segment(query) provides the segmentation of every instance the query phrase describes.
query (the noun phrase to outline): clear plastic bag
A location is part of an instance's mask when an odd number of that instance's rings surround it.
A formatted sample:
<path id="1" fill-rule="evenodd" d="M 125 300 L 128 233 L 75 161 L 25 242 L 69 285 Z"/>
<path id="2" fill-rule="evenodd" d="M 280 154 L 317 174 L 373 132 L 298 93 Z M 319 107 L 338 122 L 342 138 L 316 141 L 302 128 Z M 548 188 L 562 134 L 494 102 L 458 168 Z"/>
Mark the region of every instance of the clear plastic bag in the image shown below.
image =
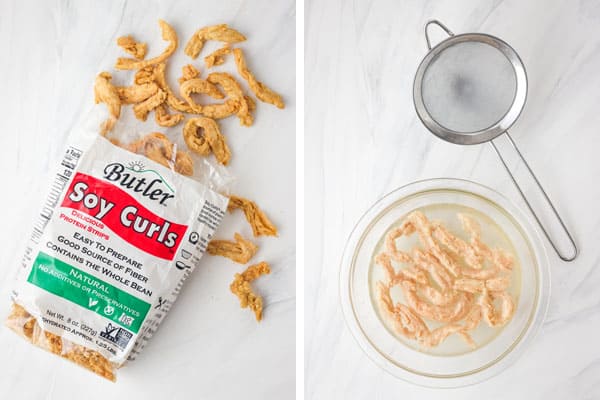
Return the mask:
<path id="1" fill-rule="evenodd" d="M 79 123 L 70 136 L 67 148 L 61 160 L 27 245 L 11 296 L 14 308 L 6 320 L 6 325 L 35 345 L 68 359 L 110 380 L 115 380 L 115 370 L 136 357 L 159 326 L 178 295 L 184 281 L 198 264 L 211 238 L 227 209 L 229 199 L 221 194 L 227 192 L 232 179 L 223 168 L 207 158 L 200 158 L 186 151 L 178 129 L 171 129 L 172 134 L 152 133 L 155 129 L 126 117 L 119 120 L 107 138 L 99 135 L 99 128 L 106 115 L 103 107 L 95 107 Z"/>

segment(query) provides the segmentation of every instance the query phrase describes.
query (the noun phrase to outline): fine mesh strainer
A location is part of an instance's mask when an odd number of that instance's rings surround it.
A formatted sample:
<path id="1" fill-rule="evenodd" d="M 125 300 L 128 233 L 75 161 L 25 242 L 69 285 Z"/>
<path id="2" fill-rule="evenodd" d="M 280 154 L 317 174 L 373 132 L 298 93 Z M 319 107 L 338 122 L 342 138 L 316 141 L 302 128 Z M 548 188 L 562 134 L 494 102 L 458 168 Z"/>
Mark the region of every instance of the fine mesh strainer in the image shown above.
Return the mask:
<path id="1" fill-rule="evenodd" d="M 560 258 L 565 261 L 572 261 L 577 257 L 578 249 L 571 235 L 542 186 L 507 131 L 518 118 L 525 104 L 527 91 L 527 77 L 523 63 L 513 48 L 497 37 L 479 33 L 468 33 L 455 35 L 439 21 L 431 20 L 425 26 L 425 35 L 429 51 L 418 67 L 413 88 L 414 103 L 418 116 L 426 127 L 439 138 L 456 144 L 469 145 L 490 142 L 547 239 Z M 428 30 L 431 25 L 437 25 L 450 36 L 432 48 Z M 507 160 L 509 156 L 523 163 L 525 175 L 520 177 L 510 168 Z M 524 192 L 524 188 L 535 189 L 536 205 Z M 568 253 L 563 251 L 568 247 Z"/>

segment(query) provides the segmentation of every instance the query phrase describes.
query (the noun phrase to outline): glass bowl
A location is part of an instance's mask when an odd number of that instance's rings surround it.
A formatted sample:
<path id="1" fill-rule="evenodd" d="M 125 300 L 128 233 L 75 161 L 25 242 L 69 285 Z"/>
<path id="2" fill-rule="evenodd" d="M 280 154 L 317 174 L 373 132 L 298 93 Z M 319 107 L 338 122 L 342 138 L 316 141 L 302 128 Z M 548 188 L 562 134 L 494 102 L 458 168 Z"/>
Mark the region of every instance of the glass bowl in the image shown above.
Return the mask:
<path id="1" fill-rule="evenodd" d="M 353 230 L 346 244 L 341 264 L 340 279 L 340 292 L 342 308 L 346 322 L 354 337 L 367 356 L 382 368 L 397 377 L 415 384 L 432 387 L 458 387 L 476 383 L 489 378 L 505 369 L 523 353 L 543 322 L 549 301 L 550 281 L 547 256 L 541 238 L 532 219 L 524 214 L 506 198 L 492 189 L 470 181 L 455 179 L 432 179 L 412 183 L 395 190 L 378 201 L 363 215 Z M 445 223 L 451 223 L 449 211 L 458 208 L 484 218 L 482 230 L 485 234 L 486 221 L 493 221 L 497 230 L 505 235 L 504 247 L 509 246 L 515 257 L 513 286 L 516 308 L 512 319 L 501 329 L 474 350 L 458 350 L 459 338 L 449 339 L 438 348 L 426 351 L 393 333 L 380 316 L 374 301 L 374 256 L 380 247 L 383 235 L 412 211 L 420 208 Z"/>

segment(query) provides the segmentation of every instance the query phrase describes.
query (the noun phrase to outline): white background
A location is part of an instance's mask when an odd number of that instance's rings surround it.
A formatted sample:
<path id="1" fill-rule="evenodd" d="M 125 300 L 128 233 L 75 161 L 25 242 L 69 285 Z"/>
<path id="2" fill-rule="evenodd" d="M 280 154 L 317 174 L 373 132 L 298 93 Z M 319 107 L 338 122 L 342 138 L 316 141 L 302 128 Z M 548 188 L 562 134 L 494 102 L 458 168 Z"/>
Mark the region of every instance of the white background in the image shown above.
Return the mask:
<path id="1" fill-rule="evenodd" d="M 597 233 L 600 226 L 600 139 L 600 1 L 522 0 L 451 1 L 327 0 L 306 3 L 305 74 L 306 150 L 305 161 L 305 231 L 306 265 L 305 270 L 306 398 L 319 399 L 600 399 L 600 250 Z M 344 244 L 354 224 L 370 205 L 393 189 L 419 179 L 441 177 L 467 178 L 495 188 L 524 209 L 524 205 L 490 145 L 463 147 L 442 142 L 427 131 L 418 120 L 412 102 L 412 83 L 418 64 L 426 53 L 423 24 L 430 18 L 440 19 L 456 32 L 484 32 L 501 37 L 514 47 L 522 58 L 529 76 L 528 100 L 522 115 L 510 132 L 556 204 L 578 242 L 581 253 L 575 263 L 561 263 L 549 249 L 553 285 L 548 317 L 539 335 L 527 352 L 508 371 L 479 385 L 461 389 L 445 390 L 424 389 L 398 380 L 379 369 L 362 352 L 345 326 L 338 300 L 338 270 Z M 435 31 L 434 42 L 443 37 Z"/>
<path id="2" fill-rule="evenodd" d="M 149 43 L 149 56 L 159 54 L 167 44 L 161 40 L 157 20 L 162 17 L 179 33 L 180 47 L 166 72 L 173 86 L 180 75 L 180 67 L 192 61 L 183 54 L 183 47 L 192 33 L 201 26 L 227 22 L 247 35 L 248 41 L 242 44 L 249 64 L 258 77 L 284 96 L 287 108 L 283 111 L 259 102 L 254 126 L 244 129 L 234 117 L 222 122 L 221 126 L 232 151 L 230 173 L 236 178 L 231 191 L 256 200 L 280 229 L 280 237 L 255 239 L 261 248 L 253 261 L 267 260 L 272 266 L 272 274 L 260 279 L 256 285 L 265 298 L 264 320 L 258 325 L 249 309 L 243 310 L 228 289 L 234 274 L 244 268 L 226 259 L 206 256 L 201 267 L 192 274 L 170 314 L 138 360 L 119 371 L 117 384 L 108 382 L 77 366 L 33 347 L 4 327 L 0 327 L 0 399 L 221 399 L 244 398 L 253 399 L 292 398 L 294 393 L 295 295 L 295 195 L 294 191 L 295 67 L 295 5 L 293 1 L 86 1 L 1 1 L 0 6 L 0 144 L 4 155 L 0 159 L 2 174 L 0 253 L 0 315 L 5 316 L 10 308 L 8 294 L 23 244 L 31 229 L 30 222 L 42 200 L 55 159 L 63 152 L 67 136 L 79 116 L 93 105 L 93 80 L 101 70 L 112 71 L 117 56 L 125 56 L 114 43 L 119 35 L 130 34 Z M 227 216 L 217 234 L 218 238 L 230 238 L 236 230 L 250 238 L 252 233 L 240 212 Z M 114 72 L 116 84 L 125 84 L 132 81 L 132 73 Z M 182 125 L 166 131 L 172 138 L 180 135 Z M 205 74 L 203 62 L 200 58 L 194 62 Z M 202 56 L 219 45 L 210 43 Z M 122 113 L 132 114 L 128 106 Z"/>

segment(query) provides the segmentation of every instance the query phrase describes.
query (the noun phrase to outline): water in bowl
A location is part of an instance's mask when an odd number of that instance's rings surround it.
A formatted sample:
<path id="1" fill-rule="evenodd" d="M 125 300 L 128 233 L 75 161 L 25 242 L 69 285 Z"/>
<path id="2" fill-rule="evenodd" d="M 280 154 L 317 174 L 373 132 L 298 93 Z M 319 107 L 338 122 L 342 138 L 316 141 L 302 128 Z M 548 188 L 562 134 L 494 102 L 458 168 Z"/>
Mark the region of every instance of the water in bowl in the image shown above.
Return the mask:
<path id="1" fill-rule="evenodd" d="M 418 208 L 432 221 L 440 221 L 453 234 L 468 241 L 468 234 L 463 231 L 458 215 L 461 213 L 469 215 L 478 221 L 481 227 L 481 240 L 491 248 L 497 247 L 502 248 L 515 256 L 511 282 L 508 292 L 513 298 L 515 305 L 519 304 L 519 297 L 521 285 L 521 270 L 519 261 L 511 241 L 501 228 L 488 216 L 473 208 L 457 204 L 433 204 Z M 377 282 L 385 280 L 385 274 L 383 268 L 375 262 L 375 257 L 385 249 L 385 237 L 390 230 L 402 224 L 404 217 L 390 226 L 377 245 L 371 259 L 371 263 L 369 280 L 371 299 L 374 309 L 383 325 L 400 343 L 420 352 L 440 356 L 452 356 L 464 354 L 478 349 L 491 342 L 501 331 L 504 327 L 490 327 L 482 320 L 478 327 L 469 333 L 478 346 L 472 349 L 458 334 L 451 335 L 438 346 L 430 349 L 420 346 L 417 341 L 408 339 L 401 335 L 396 333 L 386 317 L 379 312 L 378 299 Z M 408 251 L 416 246 L 421 247 L 417 234 L 406 237 L 401 237 L 396 241 L 398 250 Z M 390 292 L 393 301 L 405 303 L 400 287 L 393 287 Z M 425 319 L 430 331 L 444 324 L 438 322 Z"/>

